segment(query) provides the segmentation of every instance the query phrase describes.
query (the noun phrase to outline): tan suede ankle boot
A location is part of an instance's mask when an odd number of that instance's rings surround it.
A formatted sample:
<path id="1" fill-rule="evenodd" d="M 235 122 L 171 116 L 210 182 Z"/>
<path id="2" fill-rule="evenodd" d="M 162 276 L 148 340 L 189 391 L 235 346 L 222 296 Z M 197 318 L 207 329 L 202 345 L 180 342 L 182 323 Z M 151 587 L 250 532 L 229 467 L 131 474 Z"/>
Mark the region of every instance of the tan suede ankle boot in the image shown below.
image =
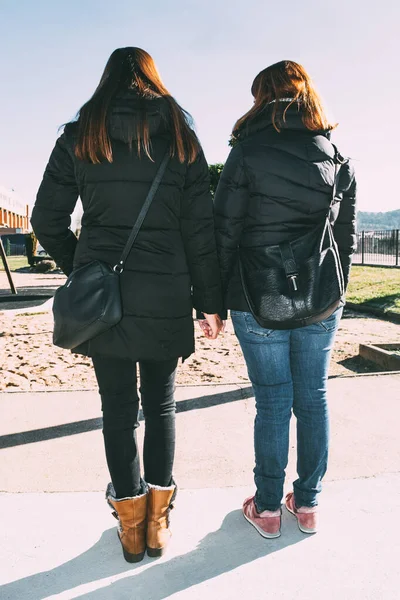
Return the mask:
<path id="1" fill-rule="evenodd" d="M 154 486 L 149 483 L 147 522 L 147 552 L 150 557 L 159 557 L 163 555 L 171 537 L 171 532 L 169 528 L 169 512 L 173 507 L 172 502 L 176 495 L 176 484 L 169 487 Z"/>
<path id="2" fill-rule="evenodd" d="M 138 562 L 142 560 L 144 556 L 146 548 L 147 503 L 148 501 L 148 494 L 147 487 L 145 492 L 140 495 L 128 498 L 119 499 L 115 498 L 113 487 L 111 483 L 107 488 L 106 497 L 109 506 L 114 509 L 112 515 L 119 520 L 118 534 L 122 547 L 125 560 L 130 563 Z"/>

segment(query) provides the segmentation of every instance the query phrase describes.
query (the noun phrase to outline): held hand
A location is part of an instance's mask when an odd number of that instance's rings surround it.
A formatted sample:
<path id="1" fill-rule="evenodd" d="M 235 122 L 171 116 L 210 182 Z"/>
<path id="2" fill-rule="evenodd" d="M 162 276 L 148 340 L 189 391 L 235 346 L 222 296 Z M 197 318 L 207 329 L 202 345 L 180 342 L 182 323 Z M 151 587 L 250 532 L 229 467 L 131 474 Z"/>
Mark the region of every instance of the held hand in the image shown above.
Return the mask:
<path id="1" fill-rule="evenodd" d="M 204 314 L 206 320 L 200 320 L 199 322 L 200 326 L 203 331 L 204 335 L 209 339 L 216 339 L 221 331 L 224 329 L 224 325 L 218 314 Z"/>

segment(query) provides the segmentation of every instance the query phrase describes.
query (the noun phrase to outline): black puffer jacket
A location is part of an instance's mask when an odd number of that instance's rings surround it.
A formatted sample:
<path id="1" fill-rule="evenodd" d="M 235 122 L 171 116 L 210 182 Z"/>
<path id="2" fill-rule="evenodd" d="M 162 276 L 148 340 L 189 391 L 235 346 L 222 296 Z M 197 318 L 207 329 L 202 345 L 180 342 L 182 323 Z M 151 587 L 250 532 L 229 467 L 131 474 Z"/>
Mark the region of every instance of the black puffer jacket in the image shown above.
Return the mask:
<path id="1" fill-rule="evenodd" d="M 215 241 L 212 201 L 209 190 L 208 167 L 202 152 L 192 165 L 182 164 L 176 158 L 172 158 L 121 276 L 124 317 L 118 325 L 76 350 L 90 356 L 99 354 L 126 357 L 136 360 L 164 360 L 177 357 L 188 357 L 194 350 L 193 307 L 207 313 L 221 312 L 222 298 Z M 116 100 L 109 124 L 113 153 L 113 163 L 90 164 L 79 160 L 74 156 L 75 125 L 69 125 L 58 140 L 48 163 L 32 215 L 32 225 L 41 244 L 68 275 L 75 268 L 96 259 L 112 264 L 117 262 L 170 141 L 168 108 L 164 99 L 140 99 L 134 91 L 129 91 Z M 148 114 L 154 163 L 144 156 L 140 160 L 135 150 L 129 150 L 127 131 L 134 131 L 140 109 Z M 81 234 L 78 242 L 70 229 L 70 219 L 79 194 L 84 208 Z"/>
<path id="2" fill-rule="evenodd" d="M 292 240 L 306 233 L 324 219 L 331 200 L 335 168 L 333 159 L 335 151 L 326 132 L 317 133 L 307 130 L 302 121 L 300 109 L 294 104 L 288 109 L 280 134 L 273 128 L 271 117 L 272 107 L 268 106 L 243 132 L 228 158 L 219 183 L 214 200 L 217 242 L 226 308 L 241 311 L 249 311 L 240 280 L 237 257 L 239 244 L 252 247 L 273 245 Z M 340 167 L 335 206 L 333 213 L 334 233 L 339 249 L 347 286 L 352 255 L 356 248 L 355 218 L 356 183 L 352 164 L 348 161 Z"/>

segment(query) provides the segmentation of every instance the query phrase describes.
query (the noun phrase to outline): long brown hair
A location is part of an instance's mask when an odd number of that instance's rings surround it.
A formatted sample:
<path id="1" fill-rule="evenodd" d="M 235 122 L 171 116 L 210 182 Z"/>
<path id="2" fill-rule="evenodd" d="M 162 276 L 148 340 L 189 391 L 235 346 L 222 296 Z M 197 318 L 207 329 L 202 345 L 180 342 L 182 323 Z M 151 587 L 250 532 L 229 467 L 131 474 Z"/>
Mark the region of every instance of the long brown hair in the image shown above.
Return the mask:
<path id="1" fill-rule="evenodd" d="M 172 134 L 171 156 L 177 156 L 182 164 L 186 159 L 190 164 L 194 161 L 200 149 L 200 145 L 196 135 L 191 127 L 191 116 L 181 108 L 165 87 L 153 59 L 145 50 L 134 47 L 118 48 L 112 53 L 107 63 L 99 84 L 90 100 L 82 106 L 77 116 L 78 124 L 78 134 L 75 153 L 78 158 L 92 163 L 99 163 L 105 160 L 113 162 L 112 148 L 107 128 L 107 120 L 113 100 L 119 92 L 132 88 L 136 89 L 139 95 L 149 98 L 163 97 L 168 104 Z M 142 150 L 151 160 L 149 125 L 144 112 L 138 121 L 136 131 L 137 150 L 140 157 Z"/>
<path id="2" fill-rule="evenodd" d="M 251 92 L 255 99 L 253 107 L 237 121 L 233 129 L 234 139 L 244 127 L 264 110 L 268 104 L 272 103 L 272 123 L 275 129 L 279 132 L 282 124 L 285 120 L 287 110 L 295 103 L 301 105 L 302 121 L 309 130 L 333 130 L 337 125 L 329 122 L 323 108 L 321 99 L 307 71 L 299 64 L 293 61 L 285 60 L 272 65 L 260 72 L 253 81 Z M 281 101 L 286 99 L 291 100 L 286 104 Z"/>

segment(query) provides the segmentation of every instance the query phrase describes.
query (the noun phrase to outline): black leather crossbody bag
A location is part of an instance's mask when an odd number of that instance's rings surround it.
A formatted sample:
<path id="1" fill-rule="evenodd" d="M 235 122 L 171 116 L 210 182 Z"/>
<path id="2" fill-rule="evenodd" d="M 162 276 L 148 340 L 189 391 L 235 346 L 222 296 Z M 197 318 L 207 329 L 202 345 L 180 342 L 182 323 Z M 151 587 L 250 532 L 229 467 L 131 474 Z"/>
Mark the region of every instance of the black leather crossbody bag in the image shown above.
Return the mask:
<path id="1" fill-rule="evenodd" d="M 164 157 L 127 242 L 117 264 L 113 267 L 103 261 L 95 260 L 74 270 L 70 275 L 64 285 L 57 290 L 54 297 L 53 310 L 54 321 L 53 344 L 66 349 L 72 349 L 106 331 L 117 324 L 122 319 L 123 313 L 120 288 L 120 276 L 124 269 L 125 262 L 135 242 L 144 220 L 164 175 L 170 156 L 169 150 Z"/>
<path id="2" fill-rule="evenodd" d="M 306 234 L 292 241 L 270 246 L 258 247 L 239 247 L 239 269 L 244 293 L 252 314 L 260 326 L 265 328 L 282 330 L 302 327 L 328 318 L 339 307 L 344 295 L 344 281 L 338 248 L 335 240 L 331 223 L 332 210 L 335 200 L 338 175 L 338 166 L 345 162 L 335 147 L 335 172 L 330 205 L 323 222 Z"/>

